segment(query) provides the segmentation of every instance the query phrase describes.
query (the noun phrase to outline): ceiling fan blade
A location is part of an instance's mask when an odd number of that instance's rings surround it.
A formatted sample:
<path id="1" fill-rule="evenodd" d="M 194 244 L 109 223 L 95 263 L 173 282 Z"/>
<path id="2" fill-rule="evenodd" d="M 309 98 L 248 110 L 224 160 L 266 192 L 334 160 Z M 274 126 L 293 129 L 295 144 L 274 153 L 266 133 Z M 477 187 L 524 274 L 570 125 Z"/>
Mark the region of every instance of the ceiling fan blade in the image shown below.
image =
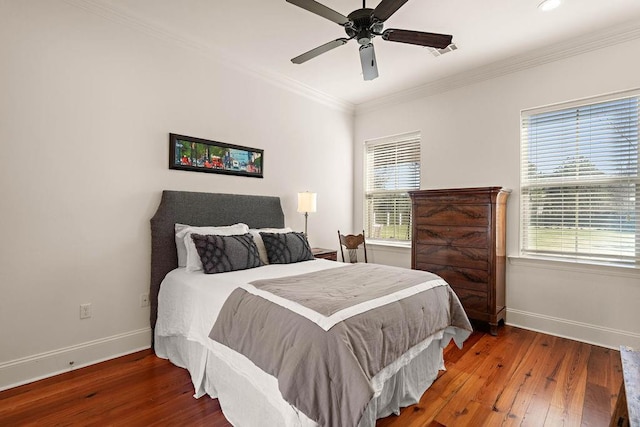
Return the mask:
<path id="1" fill-rule="evenodd" d="M 390 41 L 432 47 L 440 49 L 444 49 L 451 44 L 453 36 L 449 35 L 398 29 L 387 29 L 382 34 L 382 39 Z"/>
<path id="2" fill-rule="evenodd" d="M 331 50 L 335 48 L 343 45 L 347 43 L 350 39 L 345 38 L 341 38 L 329 42 L 322 45 L 302 54 L 290 60 L 295 64 L 300 64 L 305 62 Z"/>
<path id="3" fill-rule="evenodd" d="M 396 12 L 399 8 L 405 4 L 409 0 L 382 0 L 374 10 L 372 16 L 377 20 L 381 22 L 385 21 Z"/>
<path id="4" fill-rule="evenodd" d="M 323 17 L 336 23 L 340 25 L 344 25 L 349 22 L 349 19 L 345 16 L 337 12 L 332 9 L 313 0 L 285 0 L 288 2 L 304 9 L 315 14 Z"/>
<path id="5" fill-rule="evenodd" d="M 359 49 L 363 75 L 365 81 L 373 80 L 379 76 L 378 71 L 374 48 L 373 44 L 369 43 L 369 44 L 361 46 Z"/>

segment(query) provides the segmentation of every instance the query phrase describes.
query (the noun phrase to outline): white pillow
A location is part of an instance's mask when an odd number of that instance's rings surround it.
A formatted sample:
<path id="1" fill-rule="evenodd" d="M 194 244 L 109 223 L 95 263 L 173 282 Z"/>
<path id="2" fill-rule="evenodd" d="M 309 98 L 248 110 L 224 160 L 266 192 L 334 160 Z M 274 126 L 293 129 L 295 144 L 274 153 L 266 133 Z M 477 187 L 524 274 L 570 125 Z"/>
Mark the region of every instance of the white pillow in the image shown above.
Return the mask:
<path id="1" fill-rule="evenodd" d="M 259 232 L 272 233 L 288 233 L 294 231 L 288 227 L 286 228 L 273 228 L 251 229 L 249 230 L 255 242 L 258 249 L 260 260 L 265 264 L 269 264 L 266 248 L 262 239 Z"/>
<path id="2" fill-rule="evenodd" d="M 229 226 L 211 227 L 199 227 L 181 224 L 176 223 L 175 226 L 175 238 L 178 256 L 178 267 L 186 267 L 188 271 L 195 271 L 202 270 L 202 264 L 190 234 L 195 233 L 205 235 L 221 235 L 225 236 L 234 235 L 239 235 L 248 233 L 249 229 L 246 224 L 240 223 Z"/>

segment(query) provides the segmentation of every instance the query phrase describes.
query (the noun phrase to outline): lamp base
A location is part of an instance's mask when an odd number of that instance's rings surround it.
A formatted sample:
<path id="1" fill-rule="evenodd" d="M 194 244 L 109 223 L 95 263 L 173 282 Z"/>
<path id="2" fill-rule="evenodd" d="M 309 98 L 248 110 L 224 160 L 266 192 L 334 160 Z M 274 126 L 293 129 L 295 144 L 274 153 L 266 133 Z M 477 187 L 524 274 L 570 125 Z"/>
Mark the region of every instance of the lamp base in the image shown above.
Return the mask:
<path id="1" fill-rule="evenodd" d="M 305 212 L 305 221 L 304 236 L 307 237 L 308 237 L 307 229 L 308 217 L 308 212 Z"/>

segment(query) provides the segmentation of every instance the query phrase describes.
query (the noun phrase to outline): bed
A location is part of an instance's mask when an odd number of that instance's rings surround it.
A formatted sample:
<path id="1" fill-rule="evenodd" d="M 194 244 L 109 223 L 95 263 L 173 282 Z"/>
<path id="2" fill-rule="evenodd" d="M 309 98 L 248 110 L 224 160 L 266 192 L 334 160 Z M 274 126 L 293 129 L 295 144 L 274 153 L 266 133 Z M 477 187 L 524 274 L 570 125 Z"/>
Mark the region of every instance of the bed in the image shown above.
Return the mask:
<path id="1" fill-rule="evenodd" d="M 214 340 L 214 324 L 220 331 L 225 313 L 234 312 L 226 307 L 242 292 L 241 284 L 256 283 L 334 273 L 350 267 L 331 261 L 319 259 L 289 264 L 271 264 L 251 269 L 214 274 L 204 274 L 178 267 L 178 254 L 175 237 L 175 224 L 188 224 L 194 226 L 220 226 L 242 223 L 253 229 L 284 228 L 284 215 L 278 197 L 171 191 L 164 191 L 157 211 L 151 220 L 152 244 L 150 299 L 150 322 L 153 333 L 153 343 L 156 354 L 189 371 L 194 387 L 194 397 L 208 396 L 218 399 L 226 418 L 235 426 L 297 426 L 344 425 L 373 426 L 378 418 L 399 413 L 399 409 L 416 402 L 437 377 L 438 371 L 444 368 L 442 350 L 453 338 L 459 346 L 469 336 L 471 328 L 457 299 L 446 283 L 438 287 L 439 293 L 448 292 L 453 295 L 442 306 L 442 316 L 456 317 L 455 321 L 421 338 L 418 343 L 368 378 L 371 393 L 355 418 L 344 421 L 348 415 L 332 414 L 346 409 L 356 397 L 348 390 L 337 402 L 329 403 L 329 415 L 319 415 L 291 396 L 291 392 L 258 361 L 252 360 L 250 355 Z M 352 320 L 336 320 L 323 331 L 303 318 L 306 330 L 323 336 Z M 315 378 L 299 382 L 313 392 L 315 387 L 322 390 L 322 384 L 337 382 L 339 377 Z M 231 319 L 228 323 L 229 335 L 245 331 Z M 258 292 L 249 296 L 264 303 Z M 285 311 L 287 316 L 297 316 L 275 305 L 277 310 Z M 354 313 L 352 319 L 365 315 Z M 413 300 L 405 297 L 400 302 Z"/>

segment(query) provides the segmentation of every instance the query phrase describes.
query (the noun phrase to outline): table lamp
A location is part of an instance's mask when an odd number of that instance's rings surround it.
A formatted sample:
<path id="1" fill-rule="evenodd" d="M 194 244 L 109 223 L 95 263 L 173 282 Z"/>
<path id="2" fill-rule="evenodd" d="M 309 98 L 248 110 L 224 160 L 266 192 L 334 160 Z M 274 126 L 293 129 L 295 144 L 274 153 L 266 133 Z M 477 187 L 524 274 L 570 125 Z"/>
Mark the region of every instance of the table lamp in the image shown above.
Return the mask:
<path id="1" fill-rule="evenodd" d="M 305 238 L 307 235 L 307 229 L 308 213 L 316 212 L 316 195 L 318 194 L 306 191 L 304 192 L 298 193 L 298 203 L 297 212 L 304 213 L 305 217 L 305 227 L 304 232 Z"/>

